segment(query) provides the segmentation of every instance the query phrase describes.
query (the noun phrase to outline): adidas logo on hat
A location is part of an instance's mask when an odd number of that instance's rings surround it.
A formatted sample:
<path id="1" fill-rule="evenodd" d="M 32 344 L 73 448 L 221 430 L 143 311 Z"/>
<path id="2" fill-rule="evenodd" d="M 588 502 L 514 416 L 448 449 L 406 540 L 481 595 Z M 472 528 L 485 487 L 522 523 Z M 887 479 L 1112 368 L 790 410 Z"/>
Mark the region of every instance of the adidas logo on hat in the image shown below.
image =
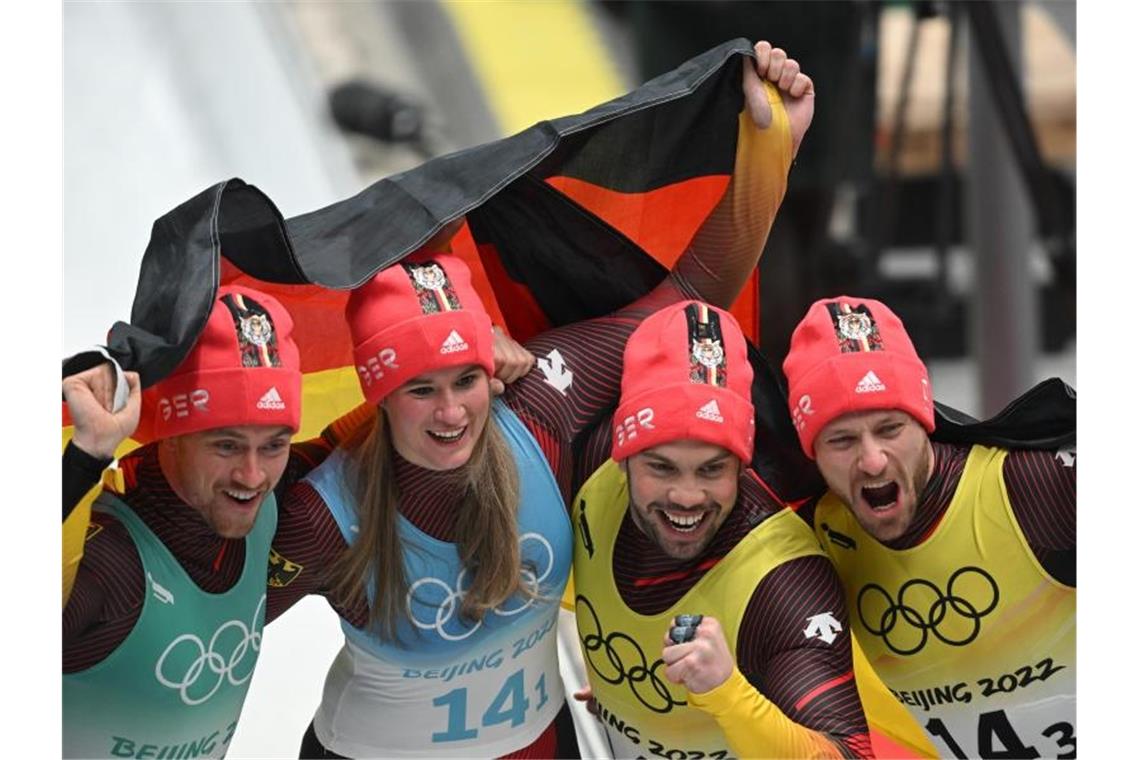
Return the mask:
<path id="1" fill-rule="evenodd" d="M 868 393 L 885 391 L 886 387 L 873 371 L 868 371 L 864 377 L 859 381 L 855 388 L 855 393 Z"/>
<path id="2" fill-rule="evenodd" d="M 719 423 L 723 423 L 724 419 L 720 412 L 719 407 L 715 399 L 711 399 L 696 412 L 696 417 Z"/>
<path id="3" fill-rule="evenodd" d="M 465 351 L 469 349 L 469 345 L 460 335 L 457 331 L 453 329 L 443 343 L 440 349 L 440 354 L 447 354 L 461 351 Z"/>
<path id="4" fill-rule="evenodd" d="M 256 405 L 257 409 L 272 410 L 285 410 L 285 404 L 276 387 L 271 387 L 259 400 Z"/>

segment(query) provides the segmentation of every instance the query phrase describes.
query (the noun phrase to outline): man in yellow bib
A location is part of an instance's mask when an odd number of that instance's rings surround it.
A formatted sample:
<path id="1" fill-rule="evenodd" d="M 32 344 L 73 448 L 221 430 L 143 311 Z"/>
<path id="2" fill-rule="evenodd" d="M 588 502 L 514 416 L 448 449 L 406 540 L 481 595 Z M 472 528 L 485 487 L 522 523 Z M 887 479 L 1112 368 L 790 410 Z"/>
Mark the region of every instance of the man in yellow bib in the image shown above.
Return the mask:
<path id="1" fill-rule="evenodd" d="M 801 511 L 836 566 L 843 582 L 855 635 L 872 668 L 900 702 L 906 706 L 943 756 L 995 758 L 1075 757 L 1076 449 L 1035 450 L 931 441 L 936 416 L 929 377 L 898 317 L 879 301 L 842 296 L 815 302 L 794 332 L 784 368 L 789 384 L 789 406 L 804 452 L 816 462 L 831 491 Z"/>
<path id="2" fill-rule="evenodd" d="M 577 629 L 591 687 L 577 698 L 590 699 L 615 757 L 870 757 L 871 745 L 853 675 L 848 620 L 841 584 L 809 529 L 748 466 L 753 450 L 754 410 L 751 400 L 752 371 L 741 329 L 729 313 L 697 301 L 685 301 L 651 314 L 632 334 L 625 349 L 620 399 L 612 426 L 612 458 L 589 477 L 570 506 L 575 530 L 574 578 Z"/>

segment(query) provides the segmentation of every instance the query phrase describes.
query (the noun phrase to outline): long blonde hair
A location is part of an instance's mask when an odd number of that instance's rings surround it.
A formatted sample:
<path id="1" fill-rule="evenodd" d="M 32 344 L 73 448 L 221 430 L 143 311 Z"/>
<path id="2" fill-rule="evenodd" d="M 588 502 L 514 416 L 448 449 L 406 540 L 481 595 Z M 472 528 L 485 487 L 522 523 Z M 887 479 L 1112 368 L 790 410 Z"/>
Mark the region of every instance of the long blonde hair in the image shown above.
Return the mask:
<path id="1" fill-rule="evenodd" d="M 397 520 L 400 493 L 395 480 L 394 449 L 383 408 L 379 406 L 370 425 L 363 425 L 346 443 L 356 482 L 349 481 L 355 494 L 359 531 L 355 540 L 331 569 L 333 595 L 344 603 L 364 598 L 370 576 L 377 594 L 369 608 L 368 627 L 384 641 L 396 641 L 398 618 L 408 615 L 406 598 L 409 590 Z M 501 604 L 516 592 L 531 598 L 536 594 L 522 583 L 518 528 L 519 476 L 511 451 L 493 418 L 489 418 L 462 473 L 465 488 L 457 510 L 454 541 L 461 561 L 473 578 L 460 606 L 460 616 L 468 622 L 481 620 L 488 610 Z"/>

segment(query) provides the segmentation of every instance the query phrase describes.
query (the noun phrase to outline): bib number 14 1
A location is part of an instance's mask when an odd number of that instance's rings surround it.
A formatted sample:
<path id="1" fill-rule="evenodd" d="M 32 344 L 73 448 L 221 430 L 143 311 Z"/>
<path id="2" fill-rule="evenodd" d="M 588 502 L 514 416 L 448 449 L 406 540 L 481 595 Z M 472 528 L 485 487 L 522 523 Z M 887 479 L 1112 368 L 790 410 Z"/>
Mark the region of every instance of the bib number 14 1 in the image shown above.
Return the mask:
<path id="1" fill-rule="evenodd" d="M 481 727 L 488 728 L 504 723 L 509 723 L 511 727 L 517 727 L 525 721 L 527 711 L 532 706 L 525 690 L 524 670 L 520 669 L 508 676 L 497 694 L 482 714 Z M 433 705 L 447 708 L 447 728 L 444 732 L 432 732 L 432 741 L 438 743 L 475 739 L 479 730 L 468 726 L 468 688 L 457 688 L 433 700 Z M 545 682 L 545 672 L 533 686 L 538 701 L 533 707 L 539 711 L 548 701 Z"/>
<path id="2" fill-rule="evenodd" d="M 1025 744 L 1014 728 L 1003 710 L 980 713 L 978 717 L 977 740 L 978 756 L 986 760 L 1031 760 L 1042 756 L 1035 746 Z M 1056 742 L 1056 750 L 1050 748 L 1045 751 L 1061 760 L 1071 760 L 1076 757 L 1076 740 L 1073 725 L 1067 722 L 1057 722 L 1042 731 L 1041 735 Z M 956 759 L 965 760 L 968 756 L 954 738 L 944 723 L 939 718 L 931 718 L 924 726 L 928 733 L 942 740 Z"/>

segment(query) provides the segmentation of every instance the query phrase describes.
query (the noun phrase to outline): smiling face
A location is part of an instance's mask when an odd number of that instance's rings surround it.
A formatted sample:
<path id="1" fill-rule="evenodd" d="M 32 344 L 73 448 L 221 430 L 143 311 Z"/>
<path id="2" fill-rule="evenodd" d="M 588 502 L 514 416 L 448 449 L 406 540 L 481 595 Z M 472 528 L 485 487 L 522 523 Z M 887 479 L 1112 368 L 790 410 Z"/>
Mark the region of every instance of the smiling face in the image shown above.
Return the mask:
<path id="1" fill-rule="evenodd" d="M 241 538 L 251 530 L 265 496 L 278 484 L 287 464 L 292 431 L 287 427 L 252 425 L 212 429 L 164 439 L 159 445 L 159 463 L 168 482 L 178 496 L 202 516 L 215 533 L 225 538 Z"/>
<path id="2" fill-rule="evenodd" d="M 708 545 L 735 505 L 741 461 L 725 448 L 699 441 L 683 440 L 653 447 L 632 456 L 623 463 L 629 482 L 631 516 L 637 526 L 669 557 L 679 560 L 696 558 Z"/>
<path id="3" fill-rule="evenodd" d="M 490 411 L 491 397 L 487 373 L 478 364 L 442 369 L 422 374 L 400 386 L 382 401 L 386 413 L 393 444 L 398 453 L 409 462 L 431 470 L 452 470 L 467 463 L 487 423 Z"/>
<path id="4" fill-rule="evenodd" d="M 932 448 L 925 430 L 912 416 L 899 410 L 879 410 L 853 413 L 836 418 L 821 430 L 814 444 L 817 465 L 831 490 L 846 503 L 863 529 L 882 543 L 889 542 L 904 534 L 914 520 L 918 501 L 930 477 L 933 465 Z"/>

